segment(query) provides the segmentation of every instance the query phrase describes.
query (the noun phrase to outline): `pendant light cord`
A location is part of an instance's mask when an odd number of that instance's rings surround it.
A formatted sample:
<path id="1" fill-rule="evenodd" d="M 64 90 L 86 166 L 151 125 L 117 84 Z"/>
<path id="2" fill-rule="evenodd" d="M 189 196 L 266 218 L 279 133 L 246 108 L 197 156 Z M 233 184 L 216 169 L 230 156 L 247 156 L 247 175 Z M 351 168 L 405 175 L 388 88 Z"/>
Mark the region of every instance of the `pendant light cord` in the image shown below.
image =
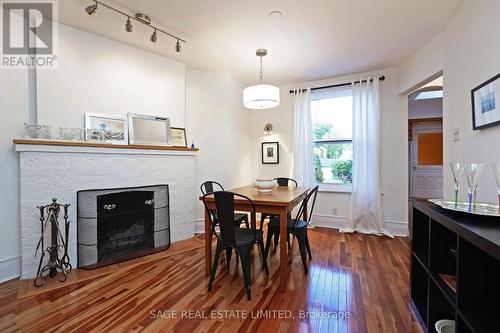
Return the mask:
<path id="1" fill-rule="evenodd" d="M 261 55 L 260 57 L 260 83 L 263 84 L 263 69 L 262 71 L 263 65 L 263 60 Z"/>

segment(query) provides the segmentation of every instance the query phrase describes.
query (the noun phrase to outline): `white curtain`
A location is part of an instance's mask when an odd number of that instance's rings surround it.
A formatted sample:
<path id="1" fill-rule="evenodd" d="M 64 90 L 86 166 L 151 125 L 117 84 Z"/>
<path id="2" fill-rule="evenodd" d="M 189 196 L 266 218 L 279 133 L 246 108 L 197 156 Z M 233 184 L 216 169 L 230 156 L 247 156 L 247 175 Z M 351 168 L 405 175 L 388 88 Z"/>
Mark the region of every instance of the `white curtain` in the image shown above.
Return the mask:
<path id="1" fill-rule="evenodd" d="M 309 187 L 313 186 L 313 173 L 314 167 L 313 160 L 313 141 L 312 124 L 310 108 L 310 90 L 309 88 L 305 91 L 299 90 L 295 90 L 293 94 L 294 98 L 294 140 L 293 163 L 293 178 L 297 181 L 299 185 Z"/>
<path id="2" fill-rule="evenodd" d="M 381 163 L 380 156 L 381 148 L 380 111 L 379 76 L 371 78 L 359 79 L 360 83 L 352 82 L 353 104 L 353 179 L 351 203 L 351 215 L 343 232 L 358 232 L 370 234 L 393 236 L 386 229 L 384 220 L 381 196 Z"/>

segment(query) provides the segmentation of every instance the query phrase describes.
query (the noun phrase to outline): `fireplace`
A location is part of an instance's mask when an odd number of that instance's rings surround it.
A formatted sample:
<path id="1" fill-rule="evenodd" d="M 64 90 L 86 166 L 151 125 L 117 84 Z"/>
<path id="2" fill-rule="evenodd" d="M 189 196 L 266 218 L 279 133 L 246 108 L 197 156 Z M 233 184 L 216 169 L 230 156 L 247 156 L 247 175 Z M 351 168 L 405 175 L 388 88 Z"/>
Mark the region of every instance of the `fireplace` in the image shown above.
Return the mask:
<path id="1" fill-rule="evenodd" d="M 170 244 L 169 197 L 168 185 L 151 186 L 115 189 L 84 190 L 77 193 L 78 210 L 77 215 L 78 224 L 77 230 L 78 267 L 91 269 L 167 249 Z"/>

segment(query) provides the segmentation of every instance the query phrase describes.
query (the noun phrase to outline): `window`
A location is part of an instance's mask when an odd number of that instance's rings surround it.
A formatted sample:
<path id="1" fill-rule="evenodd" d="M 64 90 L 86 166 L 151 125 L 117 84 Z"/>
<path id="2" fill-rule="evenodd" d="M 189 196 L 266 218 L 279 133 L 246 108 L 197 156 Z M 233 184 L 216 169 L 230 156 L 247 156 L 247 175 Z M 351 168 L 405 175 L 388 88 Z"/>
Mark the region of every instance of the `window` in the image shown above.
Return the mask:
<path id="1" fill-rule="evenodd" d="M 316 182 L 322 184 L 345 185 L 351 186 L 352 180 L 352 166 L 353 162 L 352 143 L 352 129 L 353 125 L 352 110 L 352 91 L 350 87 L 338 87 L 330 89 L 324 89 L 312 92 L 311 97 L 311 113 L 313 126 L 314 158 L 315 159 L 314 172 Z"/>

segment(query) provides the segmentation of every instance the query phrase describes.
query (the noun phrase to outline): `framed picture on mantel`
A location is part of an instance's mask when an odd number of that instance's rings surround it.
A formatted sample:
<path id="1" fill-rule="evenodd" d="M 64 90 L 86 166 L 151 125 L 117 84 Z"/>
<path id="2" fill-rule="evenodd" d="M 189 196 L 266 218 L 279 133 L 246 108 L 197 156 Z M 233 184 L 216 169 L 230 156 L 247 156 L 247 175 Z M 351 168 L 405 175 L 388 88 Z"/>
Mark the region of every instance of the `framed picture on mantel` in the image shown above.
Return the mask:
<path id="1" fill-rule="evenodd" d="M 500 125 L 500 73 L 494 77 L 475 88 L 471 91 L 472 103 L 473 130 L 476 130 L 496 125 Z"/>
<path id="2" fill-rule="evenodd" d="M 183 128 L 171 127 L 172 146 L 176 147 L 187 147 L 186 132 L 187 131 Z"/>
<path id="3" fill-rule="evenodd" d="M 262 142 L 262 164 L 279 164 L 279 142 Z"/>

